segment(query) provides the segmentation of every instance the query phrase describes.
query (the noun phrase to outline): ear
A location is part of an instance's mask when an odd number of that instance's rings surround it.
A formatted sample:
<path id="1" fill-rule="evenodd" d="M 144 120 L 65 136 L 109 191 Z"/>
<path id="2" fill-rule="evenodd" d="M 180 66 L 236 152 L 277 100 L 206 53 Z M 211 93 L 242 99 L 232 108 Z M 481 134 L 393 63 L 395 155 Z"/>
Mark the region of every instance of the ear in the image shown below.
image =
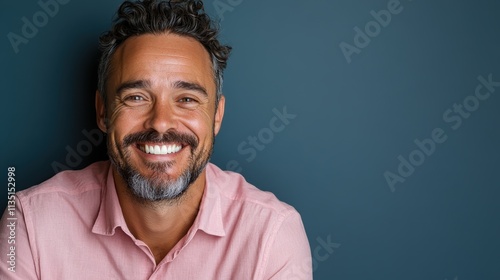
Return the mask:
<path id="1" fill-rule="evenodd" d="M 99 91 L 96 91 L 95 99 L 96 115 L 97 124 L 101 131 L 105 133 L 107 132 L 106 119 L 106 110 L 105 101 Z"/>
<path id="2" fill-rule="evenodd" d="M 224 95 L 221 95 L 221 96 L 218 102 L 219 102 L 217 108 L 215 115 L 214 124 L 214 134 L 217 135 L 221 127 L 222 122 L 224 113 L 225 103 L 225 99 Z"/>

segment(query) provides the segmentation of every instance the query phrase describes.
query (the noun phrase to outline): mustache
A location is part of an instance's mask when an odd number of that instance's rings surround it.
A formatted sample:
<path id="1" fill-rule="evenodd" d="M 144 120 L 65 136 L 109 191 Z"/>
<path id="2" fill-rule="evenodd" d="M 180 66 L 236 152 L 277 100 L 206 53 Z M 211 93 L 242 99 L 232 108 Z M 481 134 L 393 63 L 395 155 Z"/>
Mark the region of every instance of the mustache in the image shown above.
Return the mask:
<path id="1" fill-rule="evenodd" d="M 158 143 L 173 142 L 181 143 L 184 145 L 188 145 L 195 149 L 196 149 L 199 143 L 197 139 L 194 135 L 185 133 L 178 132 L 173 130 L 168 131 L 162 134 L 154 130 L 148 130 L 127 135 L 124 139 L 122 144 L 124 148 L 137 143 L 144 142 Z"/>

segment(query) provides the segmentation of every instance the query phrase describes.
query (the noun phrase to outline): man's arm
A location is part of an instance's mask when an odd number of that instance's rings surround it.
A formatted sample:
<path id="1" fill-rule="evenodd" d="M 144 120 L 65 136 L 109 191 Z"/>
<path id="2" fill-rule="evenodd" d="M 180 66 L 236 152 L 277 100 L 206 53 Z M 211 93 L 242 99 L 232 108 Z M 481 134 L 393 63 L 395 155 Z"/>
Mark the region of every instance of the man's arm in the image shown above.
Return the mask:
<path id="1" fill-rule="evenodd" d="M 25 280 L 39 279 L 35 270 L 34 260 L 30 242 L 28 235 L 23 208 L 20 201 L 16 195 L 15 203 L 16 202 L 14 211 L 8 207 L 3 214 L 0 224 L 0 279 Z"/>
<path id="2" fill-rule="evenodd" d="M 276 280 L 280 279 L 293 280 L 308 280 L 312 279 L 312 261 L 310 247 L 300 215 L 294 210 L 284 219 L 275 236 L 274 240 L 270 240 L 271 244 L 266 255 L 269 256 L 265 264 L 266 267 L 263 273 L 263 279 L 269 279 Z"/>

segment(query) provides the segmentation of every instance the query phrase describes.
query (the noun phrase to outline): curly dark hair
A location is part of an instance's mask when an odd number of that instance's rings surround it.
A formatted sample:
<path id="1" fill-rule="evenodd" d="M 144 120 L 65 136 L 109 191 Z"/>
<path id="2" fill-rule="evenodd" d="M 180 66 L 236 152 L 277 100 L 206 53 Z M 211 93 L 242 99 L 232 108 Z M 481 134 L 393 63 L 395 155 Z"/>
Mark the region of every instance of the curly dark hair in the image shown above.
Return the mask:
<path id="1" fill-rule="evenodd" d="M 110 63 L 112 56 L 118 47 L 129 37 L 147 34 L 154 34 L 171 33 L 183 36 L 188 36 L 194 38 L 202 44 L 208 52 L 212 60 L 212 64 L 217 91 L 216 106 L 222 93 L 223 70 L 225 69 L 231 49 L 231 47 L 226 45 L 222 45 L 218 40 L 219 31 L 215 24 L 205 12 L 202 1 L 188 0 L 172 0 L 168 1 L 156 0 L 126 1 L 119 7 L 114 23 L 111 29 L 100 36 L 99 41 L 99 47 L 102 52 L 99 65 L 98 74 L 98 89 L 105 101 L 106 99 L 106 81 L 108 77 L 110 69 Z"/>

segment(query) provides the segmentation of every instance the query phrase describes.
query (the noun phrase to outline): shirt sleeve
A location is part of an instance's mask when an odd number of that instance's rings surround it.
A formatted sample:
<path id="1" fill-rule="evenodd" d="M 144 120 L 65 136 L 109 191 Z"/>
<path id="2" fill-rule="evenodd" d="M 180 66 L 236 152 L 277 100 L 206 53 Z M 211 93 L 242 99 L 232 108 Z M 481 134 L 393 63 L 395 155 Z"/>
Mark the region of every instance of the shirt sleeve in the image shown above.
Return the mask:
<path id="1" fill-rule="evenodd" d="M 39 279 L 35 270 L 35 267 L 33 255 L 31 248 L 23 210 L 21 203 L 16 195 L 15 202 L 15 210 L 10 209 L 8 206 L 4 212 L 0 224 L 0 279 L 19 280 L 26 280 Z M 13 202 L 15 200 L 8 200 Z"/>
<path id="2" fill-rule="evenodd" d="M 265 264 L 266 268 L 263 274 L 263 279 L 282 280 L 312 280 L 312 260 L 310 247 L 302 221 L 298 212 L 293 210 L 283 221 L 279 227 L 273 240 L 270 240 L 271 244 L 269 248 L 268 258 Z"/>

